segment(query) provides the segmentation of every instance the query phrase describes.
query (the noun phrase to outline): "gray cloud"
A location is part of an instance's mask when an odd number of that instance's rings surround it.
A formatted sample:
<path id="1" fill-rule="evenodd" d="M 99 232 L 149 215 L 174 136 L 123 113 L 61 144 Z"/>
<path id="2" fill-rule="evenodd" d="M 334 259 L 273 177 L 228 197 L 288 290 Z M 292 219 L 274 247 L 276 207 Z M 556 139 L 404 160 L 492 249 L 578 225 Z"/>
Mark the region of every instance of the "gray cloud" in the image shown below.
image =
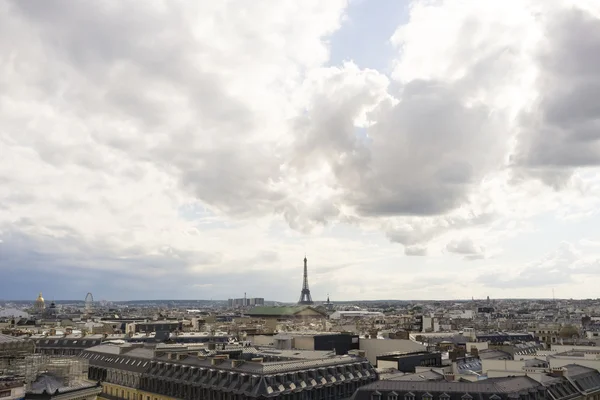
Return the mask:
<path id="1" fill-rule="evenodd" d="M 405 254 L 409 256 L 426 256 L 427 254 L 427 249 L 426 247 L 416 246 L 408 246 L 406 247 L 405 248 Z"/>
<path id="2" fill-rule="evenodd" d="M 367 130 L 369 136 L 365 141 L 358 138 L 351 124 L 361 109 L 369 106 L 385 82 L 373 85 L 371 92 L 348 95 L 341 86 L 339 97 L 346 100 L 338 100 L 335 107 L 316 107 L 303 117 L 304 123 L 300 129 L 302 141 L 297 149 L 298 153 L 318 156 L 330 166 L 335 175 L 336 185 L 342 192 L 340 202 L 353 206 L 363 216 L 432 215 L 442 214 L 454 209 L 464 202 L 471 189 L 487 172 L 500 165 L 503 152 L 502 136 L 495 126 L 486 105 L 478 104 L 466 107 L 456 88 L 445 83 L 432 81 L 415 81 L 404 85 L 398 105 L 391 105 L 386 101 L 369 114 L 378 122 Z M 320 85 L 326 92 L 321 95 L 328 99 L 332 97 L 327 88 L 335 86 L 344 72 L 340 71 L 332 76 L 328 76 Z"/>
<path id="3" fill-rule="evenodd" d="M 516 154 L 513 161 L 517 167 L 517 173 L 537 177 L 554 186 L 560 186 L 575 168 L 600 165 L 600 108 L 597 94 L 600 88 L 600 20 L 581 10 L 573 8 L 551 16 L 545 30 L 546 39 L 536 59 L 540 74 L 537 81 L 540 98 L 531 111 L 522 115 L 521 120 L 523 125 Z"/>
<path id="4" fill-rule="evenodd" d="M 463 255 L 465 259 L 470 260 L 475 260 L 480 259 L 485 257 L 485 251 L 484 247 L 477 245 L 472 239 L 468 238 L 463 238 L 461 239 L 456 239 L 447 244 L 446 249 L 448 252 Z"/>
<path id="5" fill-rule="evenodd" d="M 289 269 L 274 269 L 271 264 L 279 262 L 277 254 L 269 251 L 261 252 L 250 258 L 240 258 L 223 261 L 220 254 L 199 251 L 193 252 L 166 247 L 153 254 L 148 254 L 141 248 L 129 248 L 116 252 L 112 247 L 102 243 L 85 243 L 78 237 L 42 238 L 17 232 L 3 232 L 0 244 L 0 292 L 4 299 L 26 299 L 32 296 L 22 291 L 25 286 L 34 294 L 39 291 L 58 299 L 85 297 L 85 292 L 90 291 L 99 298 L 120 299 L 184 298 L 223 299 L 228 296 L 243 295 L 244 291 L 256 297 L 269 296 L 273 299 L 289 299 L 289 293 L 301 290 L 302 269 L 298 266 L 296 279 L 289 279 Z M 266 288 L 274 279 L 281 283 L 275 288 Z"/>

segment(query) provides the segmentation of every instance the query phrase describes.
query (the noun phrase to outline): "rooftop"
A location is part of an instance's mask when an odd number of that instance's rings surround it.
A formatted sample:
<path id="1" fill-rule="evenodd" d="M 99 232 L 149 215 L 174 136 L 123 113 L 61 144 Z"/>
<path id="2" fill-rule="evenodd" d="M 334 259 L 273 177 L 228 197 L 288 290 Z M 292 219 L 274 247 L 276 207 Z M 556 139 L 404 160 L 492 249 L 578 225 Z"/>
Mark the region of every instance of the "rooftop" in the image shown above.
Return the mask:
<path id="1" fill-rule="evenodd" d="M 20 342 L 23 340 L 16 337 L 2 334 L 0 334 L 0 343 L 7 343 Z"/>
<path id="2" fill-rule="evenodd" d="M 319 311 L 310 306 L 287 306 L 271 307 L 267 306 L 259 307 L 255 307 L 249 310 L 244 313 L 249 316 L 261 316 L 265 315 L 274 316 L 292 316 L 296 314 L 305 310 L 309 309 L 322 314 L 323 313 Z"/>

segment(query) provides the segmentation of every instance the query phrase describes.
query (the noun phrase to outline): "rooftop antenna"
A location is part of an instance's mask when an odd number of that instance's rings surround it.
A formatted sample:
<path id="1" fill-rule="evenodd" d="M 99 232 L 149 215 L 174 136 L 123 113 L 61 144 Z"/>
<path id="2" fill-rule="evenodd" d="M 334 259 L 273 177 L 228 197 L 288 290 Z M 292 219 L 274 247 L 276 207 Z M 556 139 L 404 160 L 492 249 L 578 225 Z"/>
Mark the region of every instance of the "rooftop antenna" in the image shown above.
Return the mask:
<path id="1" fill-rule="evenodd" d="M 552 288 L 552 293 L 553 301 L 555 301 L 555 295 L 554 288 Z"/>

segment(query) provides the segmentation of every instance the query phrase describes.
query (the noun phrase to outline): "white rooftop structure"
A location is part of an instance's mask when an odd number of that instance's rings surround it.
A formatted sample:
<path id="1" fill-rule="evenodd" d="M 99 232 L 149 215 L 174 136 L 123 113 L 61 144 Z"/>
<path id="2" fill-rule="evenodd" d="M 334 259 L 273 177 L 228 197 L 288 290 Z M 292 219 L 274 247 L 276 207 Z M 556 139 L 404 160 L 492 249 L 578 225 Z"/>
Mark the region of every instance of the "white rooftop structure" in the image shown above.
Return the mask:
<path id="1" fill-rule="evenodd" d="M 356 318 L 369 318 L 384 317 L 384 314 L 382 312 L 364 311 L 336 311 L 330 315 L 330 319 Z"/>

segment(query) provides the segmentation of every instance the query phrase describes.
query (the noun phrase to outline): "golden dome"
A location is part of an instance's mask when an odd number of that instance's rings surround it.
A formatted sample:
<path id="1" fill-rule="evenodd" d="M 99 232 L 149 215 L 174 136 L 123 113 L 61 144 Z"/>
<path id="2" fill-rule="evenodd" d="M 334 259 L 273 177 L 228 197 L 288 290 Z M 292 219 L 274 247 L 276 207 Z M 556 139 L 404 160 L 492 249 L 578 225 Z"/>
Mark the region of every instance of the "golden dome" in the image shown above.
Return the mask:
<path id="1" fill-rule="evenodd" d="M 38 309 L 43 309 L 45 305 L 45 302 L 41 292 L 40 292 L 35 302 L 35 308 Z"/>

